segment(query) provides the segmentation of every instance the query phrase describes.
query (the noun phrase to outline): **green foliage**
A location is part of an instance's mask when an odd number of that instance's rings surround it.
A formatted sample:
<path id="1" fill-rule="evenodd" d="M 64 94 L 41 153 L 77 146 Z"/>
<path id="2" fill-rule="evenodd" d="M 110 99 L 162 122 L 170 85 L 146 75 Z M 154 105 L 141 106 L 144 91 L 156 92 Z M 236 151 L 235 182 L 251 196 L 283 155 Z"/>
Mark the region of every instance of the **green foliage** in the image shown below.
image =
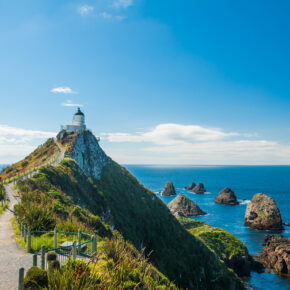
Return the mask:
<path id="1" fill-rule="evenodd" d="M 25 288 L 27 288 L 30 283 L 35 284 L 43 288 L 48 286 L 48 279 L 47 272 L 35 266 L 32 266 L 27 272 L 24 280 Z"/>
<path id="2" fill-rule="evenodd" d="M 53 251 L 49 252 L 48 252 L 46 256 L 47 261 L 53 261 L 57 259 L 57 254 Z"/>
<path id="3" fill-rule="evenodd" d="M 112 239 L 105 239 L 98 247 L 98 254 L 96 258 L 87 263 L 80 260 L 69 260 L 65 266 L 61 267 L 60 271 L 49 272 L 49 289 L 177 289 L 175 285 L 171 282 L 153 266 L 149 263 L 148 258 L 144 258 L 143 253 L 138 252 L 131 243 L 125 242 L 119 234 Z"/>
<path id="4" fill-rule="evenodd" d="M 4 200 L 0 201 L 0 216 L 8 207 L 8 201 L 2 201 Z"/>
<path id="5" fill-rule="evenodd" d="M 5 190 L 3 184 L 0 183 L 0 201 L 2 201 L 4 199 L 5 195 Z"/>
<path id="6" fill-rule="evenodd" d="M 22 221 L 33 230 L 53 230 L 56 225 L 59 230 L 74 232 L 80 229 L 84 232 L 92 233 L 97 232 L 99 236 L 110 236 L 111 232 L 108 226 L 97 216 L 92 213 L 93 209 L 96 212 L 103 211 L 103 196 L 95 196 L 91 193 L 96 190 L 96 186 L 89 182 L 87 176 L 80 171 L 75 161 L 66 158 L 60 165 L 48 168 L 42 168 L 32 178 L 17 182 L 17 186 L 21 194 L 21 202 L 15 206 L 15 210 L 20 222 Z M 79 203 L 85 203 L 89 204 L 88 209 L 85 209 L 77 205 Z"/>
<path id="7" fill-rule="evenodd" d="M 241 256 L 247 256 L 248 254 L 246 246 L 236 237 L 225 230 L 219 228 L 213 227 L 203 222 L 187 218 L 181 217 L 179 220 L 182 225 L 192 234 L 202 240 L 208 248 L 212 250 L 222 259 L 229 259 L 236 255 Z"/>

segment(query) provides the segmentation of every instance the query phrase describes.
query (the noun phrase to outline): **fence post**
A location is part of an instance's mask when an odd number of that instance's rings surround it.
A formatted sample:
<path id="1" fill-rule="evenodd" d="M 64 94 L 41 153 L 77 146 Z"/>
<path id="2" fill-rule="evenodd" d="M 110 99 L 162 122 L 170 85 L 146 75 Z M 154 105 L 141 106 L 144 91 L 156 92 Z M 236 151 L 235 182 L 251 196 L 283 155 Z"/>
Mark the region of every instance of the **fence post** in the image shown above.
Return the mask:
<path id="1" fill-rule="evenodd" d="M 72 258 L 75 259 L 76 259 L 76 241 L 73 242 L 72 254 Z"/>
<path id="2" fill-rule="evenodd" d="M 25 224 L 24 226 L 24 240 L 25 244 L 27 240 L 27 228 Z"/>
<path id="3" fill-rule="evenodd" d="M 24 268 L 20 268 L 19 270 L 18 285 L 18 290 L 24 290 Z"/>
<path id="4" fill-rule="evenodd" d="M 93 236 L 92 247 L 92 254 L 95 254 L 97 250 L 97 237 L 95 232 Z"/>
<path id="5" fill-rule="evenodd" d="M 77 251 L 79 255 L 81 250 L 79 245 L 81 244 L 81 231 L 82 230 L 78 229 L 78 251 Z"/>
<path id="6" fill-rule="evenodd" d="M 45 270 L 45 246 L 42 245 L 41 248 L 41 269 Z"/>
<path id="7" fill-rule="evenodd" d="M 54 231 L 54 247 L 56 250 L 57 246 L 57 229 L 55 226 Z"/>
<path id="8" fill-rule="evenodd" d="M 22 221 L 20 225 L 21 233 L 22 238 L 24 235 L 24 224 Z"/>
<path id="9" fill-rule="evenodd" d="M 33 266 L 37 266 L 37 256 L 35 253 L 33 256 Z"/>
<path id="10" fill-rule="evenodd" d="M 30 253 L 31 253 L 31 231 L 30 227 L 28 227 L 27 232 L 27 252 Z"/>

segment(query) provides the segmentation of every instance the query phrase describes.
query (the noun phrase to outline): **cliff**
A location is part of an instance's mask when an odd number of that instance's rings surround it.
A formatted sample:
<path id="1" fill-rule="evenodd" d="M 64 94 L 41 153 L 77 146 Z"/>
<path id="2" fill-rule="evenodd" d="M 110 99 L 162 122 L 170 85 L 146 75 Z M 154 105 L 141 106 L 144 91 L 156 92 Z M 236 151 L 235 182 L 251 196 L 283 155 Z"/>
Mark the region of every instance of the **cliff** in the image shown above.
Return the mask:
<path id="1" fill-rule="evenodd" d="M 114 234 L 114 228 L 127 240 L 132 242 L 137 249 L 145 248 L 145 256 L 151 253 L 150 261 L 164 274 L 181 288 L 196 289 L 245 289 L 240 279 L 221 262 L 214 253 L 210 250 L 197 238 L 188 233 L 170 212 L 165 204 L 152 192 L 143 186 L 123 167 L 119 165 L 108 157 L 101 148 L 92 133 L 87 131 L 70 135 L 64 134 L 59 140 L 67 150 L 66 159 L 56 166 L 41 169 L 33 178 L 20 182 L 18 186 L 22 193 L 21 202 L 16 208 L 17 215 L 26 223 L 39 229 L 57 226 L 61 229 L 78 228 L 88 231 L 96 231 L 102 239 L 111 239 Z M 33 218 L 36 214 L 40 217 L 36 226 Z"/>

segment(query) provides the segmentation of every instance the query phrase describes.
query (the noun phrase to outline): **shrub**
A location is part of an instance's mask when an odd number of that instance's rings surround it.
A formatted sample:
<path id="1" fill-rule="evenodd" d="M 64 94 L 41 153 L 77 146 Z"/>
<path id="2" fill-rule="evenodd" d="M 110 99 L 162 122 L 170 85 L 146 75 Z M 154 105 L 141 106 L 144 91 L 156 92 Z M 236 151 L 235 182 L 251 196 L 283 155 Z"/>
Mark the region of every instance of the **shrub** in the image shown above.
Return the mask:
<path id="1" fill-rule="evenodd" d="M 47 261 L 53 261 L 57 260 L 57 254 L 53 251 L 49 252 L 48 252 L 46 257 L 47 259 Z"/>
<path id="2" fill-rule="evenodd" d="M 35 266 L 32 266 L 27 272 L 24 281 L 25 285 L 28 285 L 34 282 L 39 286 L 42 287 L 47 287 L 48 285 L 48 279 L 47 272 Z"/>

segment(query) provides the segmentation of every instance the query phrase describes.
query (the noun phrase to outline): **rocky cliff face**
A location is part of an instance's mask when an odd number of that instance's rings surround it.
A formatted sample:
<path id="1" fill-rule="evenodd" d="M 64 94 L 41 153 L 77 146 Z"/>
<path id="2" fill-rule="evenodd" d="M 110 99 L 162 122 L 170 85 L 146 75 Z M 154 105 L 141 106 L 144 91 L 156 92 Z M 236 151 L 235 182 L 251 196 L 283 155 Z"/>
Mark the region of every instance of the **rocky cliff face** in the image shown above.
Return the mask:
<path id="1" fill-rule="evenodd" d="M 181 216 L 192 216 L 205 215 L 206 213 L 199 208 L 199 206 L 188 198 L 183 195 L 179 194 L 178 193 L 177 197 L 168 204 L 168 207 L 172 214 L 176 216 L 176 217 Z"/>
<path id="2" fill-rule="evenodd" d="M 264 250 L 258 259 L 262 262 L 265 267 L 274 271 L 279 274 L 286 274 L 290 275 L 290 239 L 282 236 L 272 235 L 267 235 L 264 241 L 265 245 L 264 246 Z"/>
<path id="3" fill-rule="evenodd" d="M 229 188 L 225 188 L 215 197 L 214 201 L 217 203 L 222 204 L 235 205 L 239 204 L 235 195 L 233 191 Z"/>
<path id="4" fill-rule="evenodd" d="M 85 172 L 87 176 L 95 178 L 100 179 L 101 174 L 102 170 L 111 160 L 103 151 L 94 135 L 88 131 L 86 131 L 77 135 L 72 149 L 70 153 L 70 157 L 74 159 Z"/>
<path id="5" fill-rule="evenodd" d="M 266 195 L 262 193 L 256 193 L 250 203 L 247 206 L 244 220 L 244 224 L 249 227 L 253 229 L 264 230 L 276 230 L 278 231 L 283 230 L 282 223 L 281 215 L 279 210 L 274 200 Z"/>

